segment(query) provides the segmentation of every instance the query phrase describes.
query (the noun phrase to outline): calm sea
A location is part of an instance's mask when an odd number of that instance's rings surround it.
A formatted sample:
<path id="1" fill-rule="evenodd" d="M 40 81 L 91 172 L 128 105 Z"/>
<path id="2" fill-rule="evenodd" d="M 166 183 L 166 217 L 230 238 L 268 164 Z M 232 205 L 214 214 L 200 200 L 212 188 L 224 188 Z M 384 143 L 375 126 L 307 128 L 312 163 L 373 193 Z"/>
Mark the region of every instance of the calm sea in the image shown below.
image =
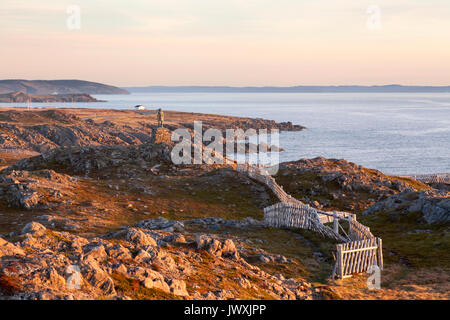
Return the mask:
<path id="1" fill-rule="evenodd" d="M 96 98 L 109 101 L 105 103 L 43 104 L 33 104 L 33 106 L 49 106 L 108 108 L 126 109 L 140 103 L 149 108 L 160 108 L 172 110 L 264 118 L 279 121 L 289 121 L 309 128 L 300 132 L 285 132 L 280 134 L 280 144 L 286 151 L 281 154 L 281 162 L 319 156 L 344 159 L 372 168 L 378 169 L 387 174 L 450 173 L 450 93 L 313 93 L 152 93 L 150 94 L 114 95 L 96 96 Z"/>

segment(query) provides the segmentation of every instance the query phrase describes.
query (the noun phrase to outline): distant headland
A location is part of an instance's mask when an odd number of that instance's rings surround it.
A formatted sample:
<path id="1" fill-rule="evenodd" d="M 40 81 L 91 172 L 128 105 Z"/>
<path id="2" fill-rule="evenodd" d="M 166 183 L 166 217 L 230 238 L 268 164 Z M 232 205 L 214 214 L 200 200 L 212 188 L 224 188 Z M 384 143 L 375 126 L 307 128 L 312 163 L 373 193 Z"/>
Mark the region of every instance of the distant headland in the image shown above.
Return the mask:
<path id="1" fill-rule="evenodd" d="M 4 94 L 16 92 L 23 92 L 29 94 L 41 95 L 54 94 L 129 94 L 128 90 L 100 83 L 78 80 L 32 80 L 10 79 L 8 80 L 0 80 L 0 94 Z"/>
<path id="2" fill-rule="evenodd" d="M 56 94 L 117 94 L 146 93 L 157 92 L 162 93 L 178 92 L 229 93 L 450 93 L 450 86 L 408 86 L 395 84 L 367 86 L 356 85 L 318 86 L 304 85 L 284 87 L 278 86 L 245 86 L 241 87 L 225 86 L 143 86 L 117 87 L 100 83 L 80 80 L 33 80 L 11 79 L 9 80 L 0 80 L 0 94 L 7 94 L 17 92 L 23 92 L 27 94 L 41 95 Z"/>
<path id="3" fill-rule="evenodd" d="M 29 94 L 20 91 L 18 92 L 8 93 L 4 94 L 0 94 L 0 102 L 5 103 L 24 103 L 31 102 L 44 103 L 67 102 L 104 102 L 95 98 L 88 94 L 45 94 L 41 95 Z"/>

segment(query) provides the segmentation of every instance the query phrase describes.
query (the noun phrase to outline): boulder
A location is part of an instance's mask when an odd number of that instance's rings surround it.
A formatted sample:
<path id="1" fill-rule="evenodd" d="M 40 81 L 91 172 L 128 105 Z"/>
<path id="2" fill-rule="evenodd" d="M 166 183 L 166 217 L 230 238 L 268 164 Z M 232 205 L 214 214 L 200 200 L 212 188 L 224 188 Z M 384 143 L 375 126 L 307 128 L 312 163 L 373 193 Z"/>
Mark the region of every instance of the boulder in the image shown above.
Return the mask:
<path id="1" fill-rule="evenodd" d="M 226 239 L 223 243 L 222 245 L 222 249 L 221 256 L 224 257 L 236 260 L 237 259 L 239 258 L 239 255 L 236 247 L 234 243 L 231 239 Z"/>
<path id="2" fill-rule="evenodd" d="M 17 256 L 15 255 L 21 256 L 25 255 L 25 253 L 22 249 L 7 241 L 2 238 L 0 238 L 0 258 L 4 256 Z"/>
<path id="3" fill-rule="evenodd" d="M 89 244 L 83 247 L 85 258 L 91 258 L 100 262 L 106 260 L 108 256 L 105 249 L 103 245 L 99 243 L 95 243 L 93 244 Z"/>
<path id="4" fill-rule="evenodd" d="M 421 212 L 426 223 L 445 223 L 450 221 L 450 192 L 440 191 L 423 191 L 419 192 L 411 191 L 405 191 L 378 202 L 363 212 L 366 215 L 375 213 L 381 211 L 385 211 L 393 213 L 408 213 Z"/>
<path id="5" fill-rule="evenodd" d="M 126 266 L 123 264 L 116 264 L 112 266 L 112 267 L 113 272 L 120 273 L 118 274 L 126 275 L 128 274 L 128 270 Z"/>
<path id="6" fill-rule="evenodd" d="M 219 240 L 210 236 L 204 234 L 196 235 L 197 248 L 208 251 L 210 253 L 215 256 L 220 257 L 228 258 L 237 260 L 239 258 L 239 254 L 236 247 L 234 243 L 231 239 L 227 239 L 223 241 L 219 241 Z"/>
<path id="7" fill-rule="evenodd" d="M 169 220 L 165 218 L 161 217 L 156 218 L 158 219 L 150 219 L 144 220 L 135 225 L 137 226 L 137 227 L 146 229 L 155 230 L 162 230 L 170 232 L 182 232 L 184 229 L 184 225 L 182 222 L 174 220 Z"/>
<path id="8" fill-rule="evenodd" d="M 152 257 L 148 252 L 144 250 L 140 250 L 134 258 L 134 261 L 138 263 L 146 262 L 151 261 Z"/>
<path id="9" fill-rule="evenodd" d="M 171 234 L 173 235 L 169 235 L 163 238 L 163 242 L 164 241 L 168 243 L 175 244 L 182 244 L 186 243 L 186 241 L 185 237 L 181 234 Z"/>
<path id="10" fill-rule="evenodd" d="M 22 229 L 21 233 L 24 234 L 31 234 L 38 237 L 44 235 L 47 230 L 42 224 L 35 222 L 30 222 Z"/>
<path id="11" fill-rule="evenodd" d="M 66 287 L 66 279 L 57 272 L 55 268 L 51 267 L 49 267 L 47 271 L 46 278 L 46 284 L 47 288 L 56 289 L 65 289 Z"/>
<path id="12" fill-rule="evenodd" d="M 82 264 L 81 272 L 85 279 L 94 287 L 102 291 L 106 295 L 111 295 L 116 294 L 114 282 L 110 277 L 107 272 L 102 269 L 97 261 L 91 258 L 92 259 L 86 259 Z"/>
<path id="13" fill-rule="evenodd" d="M 139 247 L 151 245 L 152 246 L 157 246 L 157 243 L 154 238 L 140 230 L 134 228 L 130 228 L 127 233 L 126 235 L 126 239 L 131 242 L 132 242 L 137 246 L 141 246 Z"/>
<path id="14" fill-rule="evenodd" d="M 21 207 L 28 210 L 35 208 L 39 203 L 40 199 L 39 195 L 36 191 L 32 190 L 28 190 L 26 191 L 18 191 L 14 193 L 12 193 L 12 197 L 15 198 L 17 204 Z"/>
<path id="15" fill-rule="evenodd" d="M 156 271 L 148 269 L 146 271 L 146 277 L 143 281 L 143 284 L 146 288 L 151 289 L 156 289 L 161 290 L 168 293 L 171 292 L 169 285 L 166 283 L 164 278 L 161 274 Z"/>
<path id="16" fill-rule="evenodd" d="M 186 283 L 182 280 L 174 279 L 170 279 L 168 282 L 169 287 L 172 294 L 180 296 L 188 297 L 189 295 L 186 288 Z"/>
<path id="17" fill-rule="evenodd" d="M 132 259 L 132 257 L 130 251 L 126 248 L 120 244 L 117 244 L 113 246 L 108 248 L 107 251 L 108 255 L 112 258 L 122 260 L 127 260 Z"/>

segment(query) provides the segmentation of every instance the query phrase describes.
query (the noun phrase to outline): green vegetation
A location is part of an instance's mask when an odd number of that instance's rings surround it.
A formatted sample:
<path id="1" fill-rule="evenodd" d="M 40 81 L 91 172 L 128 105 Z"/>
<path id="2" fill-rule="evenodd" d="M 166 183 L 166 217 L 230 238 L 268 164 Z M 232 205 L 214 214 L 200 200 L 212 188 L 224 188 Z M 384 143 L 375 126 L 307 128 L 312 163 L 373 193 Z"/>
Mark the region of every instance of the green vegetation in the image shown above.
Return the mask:
<path id="1" fill-rule="evenodd" d="M 221 289 L 231 291 L 238 295 L 237 298 L 243 300 L 272 300 L 275 298 L 264 291 L 254 288 L 245 288 L 236 280 L 240 278 L 248 278 L 254 286 L 263 287 L 264 285 L 260 279 L 256 277 L 245 275 L 244 274 L 247 270 L 239 269 L 233 262 L 222 262 L 203 250 L 197 250 L 201 258 L 201 262 L 194 260 L 190 260 L 195 266 L 195 273 L 187 277 L 187 286 L 189 291 L 195 290 L 202 294 L 209 292 L 213 292 Z"/>
<path id="2" fill-rule="evenodd" d="M 164 292 L 160 290 L 152 288 L 150 289 L 146 288 L 137 280 L 128 278 L 123 275 L 117 273 L 113 273 L 112 277 L 115 283 L 116 289 L 119 292 L 135 300 L 181 300 L 182 298 L 173 294 Z"/>
<path id="3" fill-rule="evenodd" d="M 425 190 L 432 190 L 433 188 L 428 185 L 416 180 L 410 178 L 393 176 L 384 176 L 387 178 L 398 181 L 407 183 L 408 184 L 412 187 L 420 191 Z"/>
<path id="4" fill-rule="evenodd" d="M 450 246 L 450 238 L 447 224 L 435 224 L 431 225 L 420 223 L 422 215 L 421 213 L 410 213 L 405 215 L 399 214 L 394 215 L 386 212 L 379 213 L 358 218 L 362 223 L 370 227 L 372 232 L 383 239 L 383 248 L 384 258 L 387 263 L 401 263 L 413 268 L 432 267 L 450 267 L 450 255 L 448 249 Z"/>

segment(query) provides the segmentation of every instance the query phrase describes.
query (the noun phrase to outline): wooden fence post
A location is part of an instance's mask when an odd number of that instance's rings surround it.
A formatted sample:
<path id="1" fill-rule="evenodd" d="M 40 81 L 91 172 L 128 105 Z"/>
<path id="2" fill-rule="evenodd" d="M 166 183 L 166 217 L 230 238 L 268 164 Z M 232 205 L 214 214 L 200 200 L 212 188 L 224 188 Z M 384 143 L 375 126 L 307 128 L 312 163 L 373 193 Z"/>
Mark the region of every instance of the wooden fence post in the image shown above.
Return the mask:
<path id="1" fill-rule="evenodd" d="M 350 214 L 347 219 L 348 219 L 349 226 L 348 233 L 349 237 L 353 240 L 354 240 L 353 235 L 353 231 L 352 224 L 353 218 Z"/>
<path id="2" fill-rule="evenodd" d="M 378 250 L 377 248 L 378 258 L 378 265 L 381 271 L 382 269 L 383 271 L 383 261 L 382 244 L 382 240 L 381 238 L 377 238 L 377 242 Z"/>
<path id="3" fill-rule="evenodd" d="M 334 210 L 333 215 L 333 229 L 336 234 L 339 234 L 339 223 L 337 215 L 337 214 Z"/>
<path id="4" fill-rule="evenodd" d="M 337 246 L 337 273 L 342 280 L 344 275 L 343 272 L 344 268 L 343 267 L 343 259 L 342 246 L 343 245 L 339 244 Z"/>

